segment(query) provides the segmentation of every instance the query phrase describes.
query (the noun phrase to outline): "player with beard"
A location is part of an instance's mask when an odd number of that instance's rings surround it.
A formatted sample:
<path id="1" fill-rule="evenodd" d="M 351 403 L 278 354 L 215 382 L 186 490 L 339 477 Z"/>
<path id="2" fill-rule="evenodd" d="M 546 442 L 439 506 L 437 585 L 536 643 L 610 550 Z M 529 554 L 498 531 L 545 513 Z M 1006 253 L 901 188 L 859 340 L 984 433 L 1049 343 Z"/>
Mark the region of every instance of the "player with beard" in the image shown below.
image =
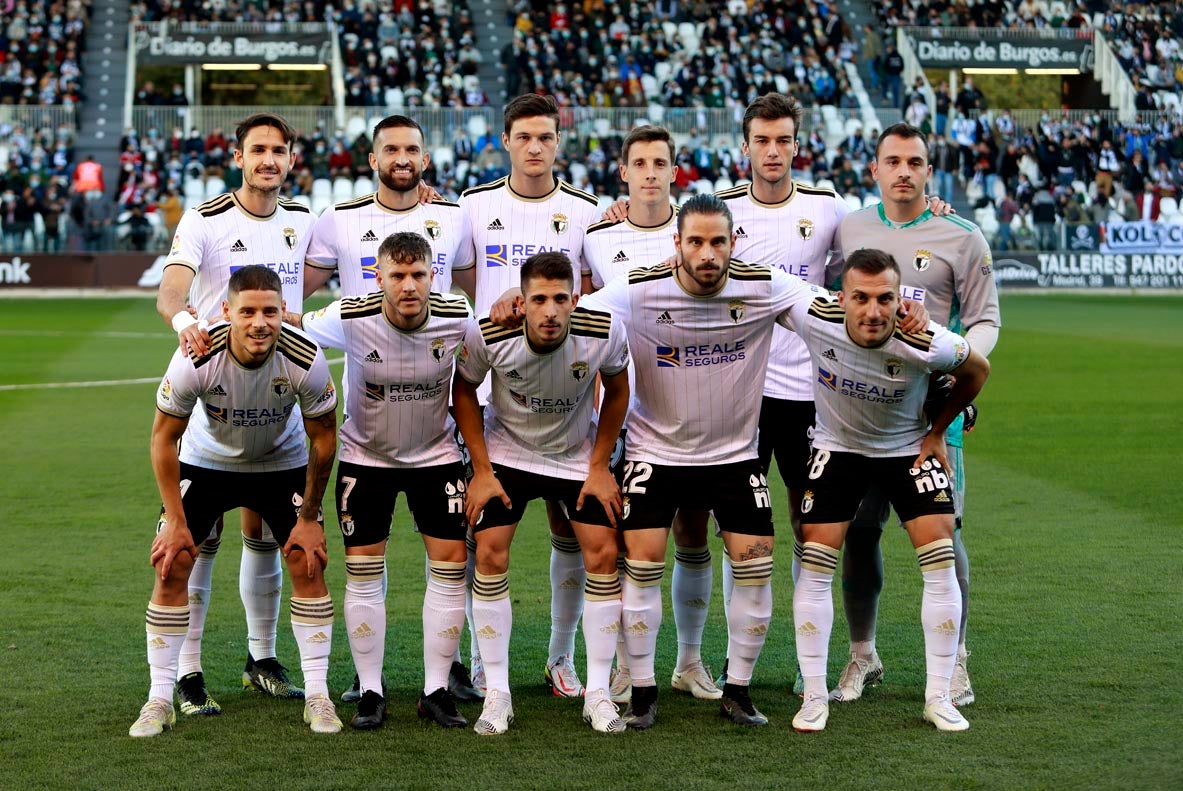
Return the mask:
<path id="1" fill-rule="evenodd" d="M 178 225 L 158 292 L 157 311 L 177 331 L 182 351 L 203 355 L 209 350 L 208 322 L 219 319 L 231 274 L 249 264 L 262 264 L 279 274 L 287 310 L 300 311 L 303 297 L 305 253 L 315 218 L 305 206 L 278 197 L 291 166 L 295 131 L 278 115 L 262 113 L 245 118 L 236 129 L 235 159 L 243 174 L 243 186 L 186 212 Z M 255 513 L 242 509 L 243 552 L 240 568 L 240 593 L 247 619 L 248 653 L 242 681 L 276 697 L 302 699 L 303 691 L 291 684 L 276 657 L 275 644 L 282 585 L 282 570 L 277 543 Z M 220 517 L 216 528 L 203 543 L 189 578 L 190 619 L 188 637 L 180 652 L 178 694 L 183 714 L 216 715 L 221 708 L 206 691 L 201 660 L 201 643 L 210 593 L 214 558 L 220 544 L 222 525 Z"/>
<path id="2" fill-rule="evenodd" d="M 402 115 L 392 115 L 380 121 L 374 128 L 369 164 L 378 174 L 379 183 L 377 192 L 327 208 L 314 225 L 307 255 L 311 271 L 305 282 L 305 296 L 312 294 L 327 282 L 334 269 L 339 273 L 342 297 L 358 297 L 376 291 L 379 262 L 377 252 L 382 241 L 395 232 L 414 232 L 426 239 L 431 247 L 432 290 L 445 295 L 451 290 L 453 269 L 472 267 L 472 244 L 458 204 L 438 198 L 422 203 L 427 190 L 421 176 L 432 160 L 425 147 L 424 133 L 417 121 Z M 482 694 L 474 686 L 457 652 L 449 677 L 449 690 L 460 700 L 478 700 Z M 363 694 L 357 677 L 342 697 L 343 702 L 358 702 Z M 381 575 L 383 596 L 388 586 L 385 566 Z M 471 581 L 473 561 L 469 562 L 468 577 Z M 471 613 L 471 598 L 466 609 Z"/>

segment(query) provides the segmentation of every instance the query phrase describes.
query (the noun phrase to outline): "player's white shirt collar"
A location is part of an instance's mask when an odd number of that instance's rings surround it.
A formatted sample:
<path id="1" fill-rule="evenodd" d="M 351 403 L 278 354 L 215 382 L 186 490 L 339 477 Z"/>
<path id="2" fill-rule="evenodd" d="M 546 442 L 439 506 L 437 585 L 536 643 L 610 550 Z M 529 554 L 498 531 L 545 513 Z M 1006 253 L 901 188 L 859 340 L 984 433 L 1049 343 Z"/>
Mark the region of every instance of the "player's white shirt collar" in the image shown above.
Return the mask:
<path id="1" fill-rule="evenodd" d="M 788 196 L 782 201 L 771 203 L 764 202 L 755 197 L 753 189 L 755 184 L 749 183 L 744 187 L 746 191 L 747 196 L 751 202 L 760 207 L 771 209 L 779 208 L 787 205 L 795 198 L 798 193 L 796 182 L 789 178 L 790 189 Z"/>

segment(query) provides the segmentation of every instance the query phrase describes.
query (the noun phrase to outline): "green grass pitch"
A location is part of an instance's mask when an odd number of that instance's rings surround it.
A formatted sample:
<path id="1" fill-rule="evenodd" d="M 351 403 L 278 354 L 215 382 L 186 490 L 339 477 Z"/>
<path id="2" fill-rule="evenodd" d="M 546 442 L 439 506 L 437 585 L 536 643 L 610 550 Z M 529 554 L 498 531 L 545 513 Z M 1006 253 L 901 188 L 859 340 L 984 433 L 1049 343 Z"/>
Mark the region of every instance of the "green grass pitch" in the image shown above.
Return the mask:
<path id="1" fill-rule="evenodd" d="M 834 709 L 827 732 L 810 736 L 793 733 L 791 594 L 787 541 L 778 545 L 774 620 L 752 695 L 773 725 L 752 733 L 720 720 L 713 705 L 662 691 L 657 728 L 606 738 L 581 724 L 579 702 L 549 698 L 541 679 L 549 625 L 545 518 L 538 503 L 531 507 L 516 544 L 511 573 L 515 620 L 512 666 L 517 724 L 506 737 L 492 739 L 421 725 L 413 712 L 421 676 L 420 613 L 424 558 L 401 501 L 391 544 L 388 653 L 391 717 L 382 731 L 317 738 L 302 724 L 299 704 L 274 701 L 240 687 L 246 628 L 237 591 L 238 541 L 225 540 L 216 568 L 204 660 L 210 689 L 226 710 L 220 718 L 185 720 L 164 737 L 138 742 L 125 735 L 148 689 L 142 616 L 152 582 L 147 557 L 159 503 L 147 458 L 154 388 L 175 343 L 147 299 L 0 301 L 0 720 L 0 788 L 541 788 L 984 788 L 1183 788 L 1182 497 L 1178 476 L 1183 380 L 1183 298 L 1006 295 L 1003 328 L 977 431 L 968 438 L 969 495 L 965 537 L 973 563 L 970 670 L 978 701 L 965 711 L 973 726 L 967 734 L 939 734 L 921 722 L 924 653 L 918 624 L 920 584 L 912 548 L 897 528 L 884 537 L 887 574 L 878 639 L 887 679 L 855 704 Z M 330 589 L 339 607 L 329 680 L 337 692 L 353 677 L 342 617 L 343 552 L 330 516 Z M 725 648 L 725 627 L 717 582 L 703 652 L 717 666 Z M 659 681 L 668 677 L 676 650 L 668 604 L 658 654 Z M 846 654 L 840 604 L 829 665 L 832 683 Z M 280 625 L 280 659 L 299 667 L 285 606 Z M 147 383 L 51 388 L 47 384 L 127 379 Z M 781 489 L 774 507 L 784 525 L 785 495 Z"/>

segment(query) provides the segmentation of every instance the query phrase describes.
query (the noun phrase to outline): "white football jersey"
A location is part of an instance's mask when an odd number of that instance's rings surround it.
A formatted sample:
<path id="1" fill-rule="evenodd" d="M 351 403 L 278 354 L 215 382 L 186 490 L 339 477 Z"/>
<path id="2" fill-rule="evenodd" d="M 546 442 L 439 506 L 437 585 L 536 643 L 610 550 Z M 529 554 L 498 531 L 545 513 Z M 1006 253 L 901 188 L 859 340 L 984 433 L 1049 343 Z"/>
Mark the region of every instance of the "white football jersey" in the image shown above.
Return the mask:
<path id="1" fill-rule="evenodd" d="M 303 328 L 319 345 L 345 350 L 345 418 L 340 430 L 339 460 L 369 466 L 397 468 L 437 466 L 462 459 L 451 431 L 448 407 L 453 362 L 472 316 L 464 296 L 430 293 L 427 322 L 413 332 L 394 328 L 383 313 L 383 292 L 343 299 L 303 316 Z"/>
<path id="2" fill-rule="evenodd" d="M 761 203 L 751 194 L 751 184 L 743 185 L 717 194 L 732 212 L 736 237 L 733 256 L 748 262 L 776 267 L 811 284 L 824 286 L 839 276 L 844 261 L 838 234 L 839 225 L 850 209 L 832 190 L 815 188 L 793 182 L 789 197 L 783 202 L 772 204 Z M 808 351 L 798 337 L 779 326 L 775 329 L 763 394 L 771 398 L 796 401 L 812 401 L 811 366 Z"/>
<path id="3" fill-rule="evenodd" d="M 812 447 L 875 457 L 909 456 L 917 453 L 930 424 L 923 407 L 928 391 L 930 372 L 954 370 L 970 355 L 966 339 L 931 321 L 926 332 L 905 333 L 898 328 L 884 344 L 869 349 L 851 341 L 845 325 L 845 313 L 834 296 L 818 294 L 812 302 L 796 304 L 785 319 L 806 343 L 814 361 L 814 398 L 817 415 Z"/>
<path id="4" fill-rule="evenodd" d="M 229 349 L 230 324 L 220 323 L 209 328 L 210 348 L 206 356 L 183 356 L 178 348 L 157 391 L 156 406 L 164 413 L 189 420 L 181 442 L 180 461 L 209 469 L 248 472 L 269 472 L 295 468 L 308 463 L 302 418 L 317 418 L 336 409 L 336 392 L 322 351 L 306 334 L 284 324 L 274 354 L 258 368 L 245 368 L 234 360 Z"/>
<path id="5" fill-rule="evenodd" d="M 811 301 L 813 294 L 801 280 L 769 266 L 751 265 L 732 260 L 723 287 L 712 296 L 692 296 L 679 285 L 674 270 L 663 265 L 633 271 L 608 283 L 602 290 L 582 298 L 580 306 L 604 310 L 625 322 L 635 369 L 635 387 L 629 413 L 627 459 L 678 466 L 727 464 L 757 458 L 756 442 L 764 375 L 776 317 L 794 304 Z"/>
<path id="6" fill-rule="evenodd" d="M 458 374 L 476 386 L 492 371 L 492 395 L 485 412 L 485 435 L 490 461 L 520 470 L 571 480 L 586 480 L 595 434 L 594 397 L 597 371 L 612 376 L 626 369 L 630 359 L 624 326 L 609 314 L 579 306 L 571 314 L 568 336 L 561 346 L 543 354 L 533 350 L 526 337 L 525 326 L 511 331 L 494 324 L 487 318 L 471 322 L 458 359 Z"/>
<path id="7" fill-rule="evenodd" d="M 467 235 L 459 204 L 441 200 L 400 211 L 387 208 L 379 200 L 377 192 L 358 199 L 338 204 L 325 210 L 315 224 L 307 254 L 308 265 L 339 271 L 342 296 L 361 296 L 377 290 L 377 251 L 383 240 L 391 234 L 404 231 L 417 233 L 427 239 L 432 251 L 433 292 L 447 293 L 451 290 L 453 269 L 466 269 L 472 265 L 472 243 Z"/>
<path id="8" fill-rule="evenodd" d="M 175 233 L 165 266 L 184 265 L 196 273 L 189 298 L 199 317 L 212 321 L 222 321 L 222 302 L 226 297 L 230 275 L 245 265 L 263 265 L 277 272 L 281 280 L 287 311 L 298 312 L 302 309 L 305 256 L 315 218 L 307 207 L 281 198 L 274 212 L 265 218 L 246 211 L 233 193 L 226 193 L 184 213 Z"/>
<path id="9" fill-rule="evenodd" d="M 584 241 L 583 258 L 586 268 L 590 270 L 592 283 L 595 289 L 599 289 L 616 277 L 627 273 L 630 269 L 657 265 L 674 255 L 676 251 L 673 236 L 676 231 L 677 208 L 672 206 L 672 213 L 668 221 L 652 227 L 637 226 L 627 219 L 619 222 L 607 221 L 596 223 L 589 227 Z"/>
<path id="10" fill-rule="evenodd" d="M 459 200 L 475 251 L 476 281 L 475 307 L 477 316 L 487 315 L 492 304 L 509 288 L 520 287 L 520 268 L 527 258 L 539 252 L 556 251 L 566 253 L 574 267 L 575 291 L 579 290 L 585 231 L 602 216 L 596 198 L 557 178 L 554 190 L 541 198 L 526 198 L 515 193 L 509 185 L 509 177 L 468 189 Z"/>

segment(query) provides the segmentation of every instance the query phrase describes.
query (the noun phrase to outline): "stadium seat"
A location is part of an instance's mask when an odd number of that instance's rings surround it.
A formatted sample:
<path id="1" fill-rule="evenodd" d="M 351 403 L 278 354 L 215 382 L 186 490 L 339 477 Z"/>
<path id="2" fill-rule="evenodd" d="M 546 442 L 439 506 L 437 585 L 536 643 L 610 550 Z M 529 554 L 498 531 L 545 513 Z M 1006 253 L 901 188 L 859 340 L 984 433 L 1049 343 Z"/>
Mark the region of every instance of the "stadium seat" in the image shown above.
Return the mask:
<path id="1" fill-rule="evenodd" d="M 999 223 L 996 213 L 992 207 L 987 209 L 976 210 L 975 215 L 980 229 L 989 244 L 993 244 L 999 230 Z M 979 212 L 982 212 L 979 219 Z"/>
<path id="2" fill-rule="evenodd" d="M 680 40 L 688 55 L 692 57 L 698 52 L 699 44 L 699 35 L 695 24 L 691 22 L 683 22 L 678 25 L 678 40 Z"/>
<path id="3" fill-rule="evenodd" d="M 857 211 L 861 209 L 863 205 L 862 200 L 857 195 L 847 194 L 842 197 L 844 201 L 851 211 Z"/>
<path id="4" fill-rule="evenodd" d="M 481 115 L 473 115 L 468 120 L 466 126 L 469 137 L 475 141 L 487 134 L 488 130 L 488 124 L 485 118 Z"/>
<path id="5" fill-rule="evenodd" d="M 610 136 L 612 131 L 611 122 L 608 118 L 600 117 L 595 119 L 594 124 L 594 128 L 597 135 L 602 138 Z"/>
<path id="6" fill-rule="evenodd" d="M 194 178 L 184 179 L 183 191 L 186 199 L 193 198 L 197 199 L 198 203 L 203 202 L 205 194 L 205 183 L 200 179 Z"/>
<path id="7" fill-rule="evenodd" d="M 366 125 L 364 117 L 355 115 L 350 117 L 347 122 L 345 130 L 346 140 L 350 142 L 355 140 L 366 132 Z"/>
<path id="8" fill-rule="evenodd" d="M 306 195 L 297 195 L 292 198 L 292 201 L 305 207 L 311 210 L 312 206 L 311 199 Z"/>
<path id="9" fill-rule="evenodd" d="M 1160 199 L 1159 210 L 1159 221 L 1163 223 L 1178 224 L 1183 222 L 1183 215 L 1181 215 L 1178 200 L 1174 197 L 1167 196 Z"/>
<path id="10" fill-rule="evenodd" d="M 693 191 L 699 194 L 709 194 L 714 192 L 714 183 L 707 179 L 700 179 L 692 184 Z"/>
<path id="11" fill-rule="evenodd" d="M 660 125 L 663 123 L 665 114 L 665 107 L 660 104 L 650 104 L 647 110 L 649 122 L 654 125 Z"/>
<path id="12" fill-rule="evenodd" d="M 714 184 L 714 190 L 717 192 L 732 188 L 734 184 L 731 179 L 730 179 L 725 176 L 716 180 Z"/>
<path id="13" fill-rule="evenodd" d="M 642 74 L 641 81 L 646 98 L 654 98 L 660 95 L 658 82 L 654 75 L 646 74 Z"/>
<path id="14" fill-rule="evenodd" d="M 401 108 L 405 106 L 405 95 L 401 88 L 397 87 L 392 87 L 385 91 L 384 96 L 387 108 Z"/>
<path id="15" fill-rule="evenodd" d="M 677 23 L 670 21 L 662 21 L 662 27 L 667 39 L 672 42 L 676 40 L 678 32 L 678 28 Z"/>
<path id="16" fill-rule="evenodd" d="M 818 189 L 825 189 L 836 190 L 834 183 L 831 179 L 827 178 L 818 179 L 815 185 Z"/>
<path id="17" fill-rule="evenodd" d="M 654 74 L 659 85 L 663 84 L 673 75 L 673 65 L 668 61 L 660 61 L 655 65 Z M 671 25 L 674 23 L 665 23 Z"/>
<path id="18" fill-rule="evenodd" d="M 196 208 L 201 205 L 204 201 L 203 197 L 186 195 L 183 204 L 185 210 Z"/>
<path id="19" fill-rule="evenodd" d="M 571 179 L 573 183 L 582 183 L 583 179 L 587 177 L 588 171 L 586 165 L 580 162 L 572 162 L 569 167 Z"/>
<path id="20" fill-rule="evenodd" d="M 226 191 L 226 186 L 225 182 L 221 177 L 211 176 L 206 180 L 205 187 L 205 195 L 207 200 L 214 198 L 222 194 Z"/>
<path id="21" fill-rule="evenodd" d="M 331 201 L 332 197 L 332 183 L 327 179 L 317 179 L 313 181 L 311 194 L 314 201 L 319 197 L 325 198 Z"/>
<path id="22" fill-rule="evenodd" d="M 878 195 L 869 194 L 864 197 L 863 202 L 863 207 L 866 208 L 874 206 L 882 202 Z"/>
<path id="23" fill-rule="evenodd" d="M 332 182 L 332 198 L 334 203 L 349 201 L 355 196 L 353 183 L 351 179 L 339 177 Z"/>
<path id="24" fill-rule="evenodd" d="M 787 78 L 783 74 L 777 73 L 774 76 L 774 81 L 778 92 L 787 95 L 790 93 L 790 85 Z"/>
<path id="25" fill-rule="evenodd" d="M 863 122 L 858 118 L 848 118 L 845 122 L 843 128 L 844 136 L 850 136 L 863 129 Z"/>
<path id="26" fill-rule="evenodd" d="M 1006 187 L 1002 178 L 998 178 L 994 180 L 993 194 L 990 196 L 995 205 L 999 205 L 1006 198 Z M 1075 182 L 1080 185 L 1084 190 L 1083 194 L 1087 195 L 1087 190 L 1081 182 Z"/>
<path id="27" fill-rule="evenodd" d="M 812 176 L 807 173 L 803 173 L 794 179 L 798 184 L 805 186 L 815 186 L 813 181 Z"/>
<path id="28" fill-rule="evenodd" d="M 446 164 L 455 164 L 453 149 L 449 146 L 441 146 L 434 148 L 431 152 L 431 159 L 439 168 Z"/>
<path id="29" fill-rule="evenodd" d="M 601 195 L 597 197 L 598 207 L 602 212 L 607 210 L 614 204 L 614 199 L 608 195 Z"/>
<path id="30" fill-rule="evenodd" d="M 311 209 L 314 214 L 319 215 L 326 209 L 333 205 L 333 201 L 331 195 L 318 195 L 314 193 L 311 197 Z"/>
<path id="31" fill-rule="evenodd" d="M 1088 186 L 1082 180 L 1074 180 L 1071 185 L 1076 194 L 1084 197 L 1086 207 L 1092 203 Z M 1002 180 L 1000 179 L 996 180 L 996 184 Z M 994 192 L 998 193 L 998 187 Z M 1000 202 L 1000 199 L 995 201 L 996 203 Z"/>
<path id="32" fill-rule="evenodd" d="M 370 194 L 376 190 L 372 179 L 363 175 L 357 179 L 354 183 L 355 194 L 359 196 Z"/>

